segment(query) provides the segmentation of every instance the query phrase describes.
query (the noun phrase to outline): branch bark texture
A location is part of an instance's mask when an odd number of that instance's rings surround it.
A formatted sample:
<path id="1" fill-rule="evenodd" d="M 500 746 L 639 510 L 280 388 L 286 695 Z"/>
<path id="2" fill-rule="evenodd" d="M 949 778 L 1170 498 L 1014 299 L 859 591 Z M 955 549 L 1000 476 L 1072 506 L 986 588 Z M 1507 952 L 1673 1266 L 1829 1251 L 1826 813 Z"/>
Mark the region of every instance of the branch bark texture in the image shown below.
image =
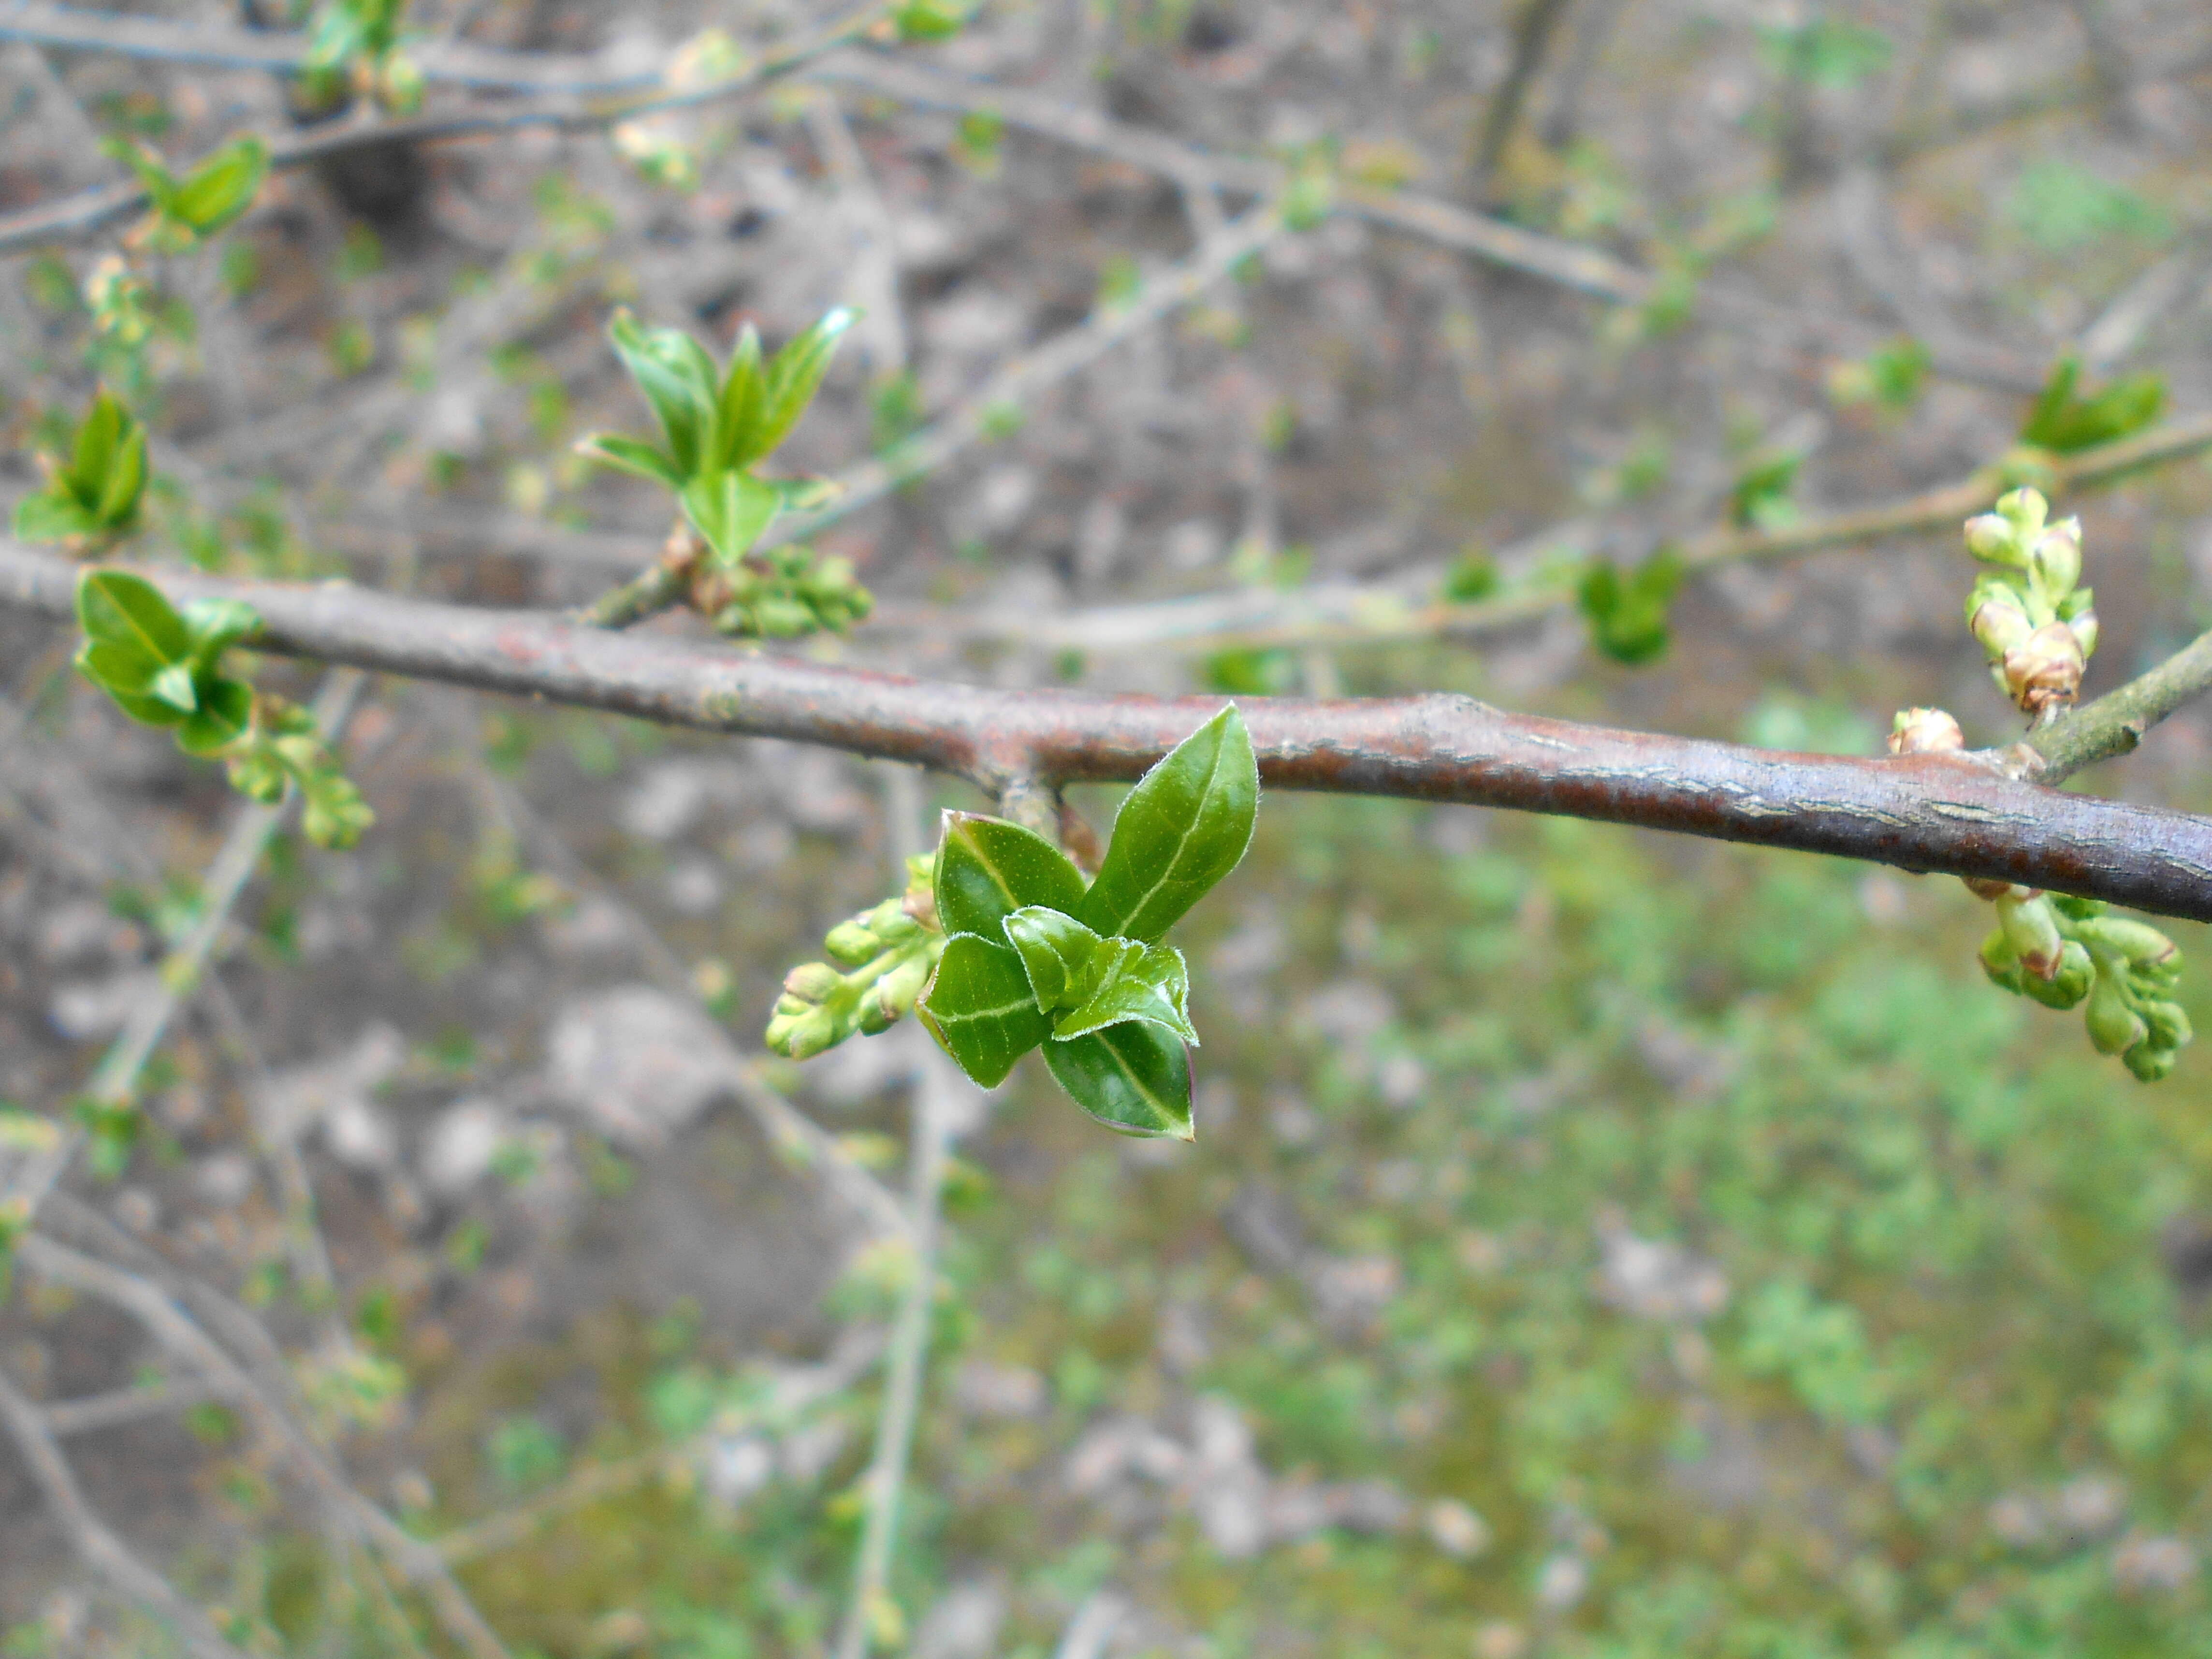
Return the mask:
<path id="1" fill-rule="evenodd" d="M 1575 817 L 2049 888 L 2193 920 L 2212 920 L 2212 818 L 2063 793 L 2007 775 L 1995 759 L 1935 756 L 1858 760 L 1640 733 L 1503 712 L 1462 696 L 1370 699 L 1240 698 L 1267 787 L 1464 803 Z M 1220 697 L 1156 698 L 1055 690 L 1006 691 L 808 663 L 656 634 L 611 634 L 541 614 L 483 611 L 398 598 L 335 583 L 305 588 L 146 568 L 178 602 L 210 593 L 243 599 L 264 618 L 258 648 L 724 732 L 775 737 L 953 772 L 996 795 L 1018 778 L 1048 784 L 1133 780 L 1220 707 Z M 76 568 L 56 557 L 0 545 L 0 603 L 67 620 L 71 615 Z"/>

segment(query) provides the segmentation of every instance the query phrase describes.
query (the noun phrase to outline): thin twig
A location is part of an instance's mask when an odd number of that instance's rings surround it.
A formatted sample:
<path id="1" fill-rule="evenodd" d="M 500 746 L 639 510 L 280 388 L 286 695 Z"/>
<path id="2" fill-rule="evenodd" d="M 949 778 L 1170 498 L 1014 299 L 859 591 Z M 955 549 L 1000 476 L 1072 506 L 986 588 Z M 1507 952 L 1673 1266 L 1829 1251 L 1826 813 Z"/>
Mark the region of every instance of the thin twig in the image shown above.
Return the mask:
<path id="1" fill-rule="evenodd" d="M 355 1532 L 405 1580 L 423 1589 L 446 1630 L 476 1659 L 507 1659 L 507 1650 L 455 1582 L 434 1548 L 409 1534 L 350 1486 L 320 1447 L 159 1284 L 34 1232 L 22 1237 L 16 1247 L 19 1258 L 31 1271 L 126 1310 L 173 1352 L 194 1364 L 216 1385 L 235 1394 Z"/>
<path id="2" fill-rule="evenodd" d="M 96 1104 L 126 1105 L 136 1095 L 138 1079 L 177 1012 L 200 982 L 236 903 L 271 840 L 296 802 L 296 790 L 275 805 L 242 805 L 201 886 L 201 909 L 191 929 L 165 957 L 150 993 L 131 1010 L 124 1030 L 111 1045 L 83 1092 Z M 27 1162 L 10 1183 L 3 1201 L 27 1223 L 73 1160 L 88 1133 L 72 1123 L 49 1150 Z M 363 676 L 349 672 L 332 674 L 316 700 L 313 711 L 326 742 L 337 741 L 363 684 Z"/>
<path id="3" fill-rule="evenodd" d="M 968 1083 L 917 1028 L 906 1033 L 914 1056 L 908 1214 L 912 1276 L 902 1297 L 892 1331 L 875 1447 L 865 1482 L 866 1509 L 851 1591 L 835 1650 L 837 1659 L 864 1659 L 879 1643 L 897 1540 L 901 1503 L 926 1370 L 929 1333 L 936 1297 L 942 1193 L 951 1144 L 958 1122 L 966 1116 Z M 921 843 L 920 793 L 908 773 L 890 773 L 888 804 L 900 844 Z"/>
<path id="4" fill-rule="evenodd" d="M 1188 653 L 1321 645 L 1346 647 L 1431 638 L 1470 639 L 1513 629 L 1574 604 L 1580 563 L 1570 561 L 1567 573 L 1474 603 L 1427 602 L 1410 592 L 1406 573 L 1375 583 L 1320 582 L 1286 591 L 1261 587 L 1045 615 L 916 607 L 883 613 L 871 627 L 891 626 L 942 640 L 997 641 L 1041 650 L 1074 649 L 1096 653 L 1164 650 Z M 1966 518 L 1989 507 L 2012 481 L 2002 468 L 1984 468 L 1963 480 L 1893 502 L 1809 517 L 1772 530 L 1717 526 L 1677 549 L 1686 568 L 1698 570 L 1747 560 L 1798 556 L 1832 548 L 1957 528 Z M 2046 479 L 2054 495 L 2093 487 L 2212 449 L 2212 415 L 2176 420 L 2142 434 L 2057 459 Z M 1572 550 L 1583 536 L 1582 526 L 1571 525 L 1524 538 L 1526 549 Z M 1436 566 L 1422 573 L 1431 590 L 1443 572 Z"/>
<path id="5" fill-rule="evenodd" d="M 2207 633 L 2141 677 L 2033 732 L 2024 741 L 2041 761 L 2034 774 L 2040 781 L 2053 785 L 2092 764 L 2132 751 L 2149 729 L 2212 689 L 2212 633 Z"/>
<path id="6" fill-rule="evenodd" d="M 89 1507 L 52 1432 L 36 1406 L 0 1375 L 0 1418 L 55 1517 L 80 1555 L 116 1589 L 179 1631 L 190 1650 L 202 1659 L 244 1659 L 239 1650 L 225 1641 L 203 1612 L 186 1601 L 163 1577 L 139 1559 Z"/>
<path id="7" fill-rule="evenodd" d="M 538 127 L 587 131 L 656 111 L 690 107 L 740 95 L 786 76 L 860 34 L 880 16 L 882 6 L 872 2 L 786 48 L 767 53 L 743 73 L 698 88 L 680 91 L 657 90 L 611 99 L 586 100 L 573 87 L 543 97 L 453 112 L 388 119 L 368 114 L 267 140 L 270 165 L 276 168 L 292 168 L 356 149 L 490 137 Z M 149 199 L 142 185 L 127 181 L 85 191 L 0 217 L 0 253 L 16 252 L 95 231 L 144 206 Z M 286 67 L 304 61 L 304 41 L 293 49 Z M 179 163 L 179 171 L 189 172 L 202 157 Z M 664 84 L 658 71 L 649 79 L 655 88 Z"/>
<path id="8" fill-rule="evenodd" d="M 139 1422 L 224 1398 L 222 1391 L 203 1382 L 179 1383 L 164 1382 L 143 1386 L 130 1386 L 70 1401 L 49 1403 L 43 1409 L 47 1425 L 57 1436 L 70 1436 Z"/>

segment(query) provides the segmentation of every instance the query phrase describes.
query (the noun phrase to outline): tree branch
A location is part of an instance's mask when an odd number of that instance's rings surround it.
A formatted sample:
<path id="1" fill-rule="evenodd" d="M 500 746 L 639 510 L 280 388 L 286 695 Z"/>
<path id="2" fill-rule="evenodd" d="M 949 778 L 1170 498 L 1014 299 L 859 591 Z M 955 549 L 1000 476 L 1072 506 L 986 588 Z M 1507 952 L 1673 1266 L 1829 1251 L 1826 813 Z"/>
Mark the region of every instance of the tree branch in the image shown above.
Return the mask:
<path id="1" fill-rule="evenodd" d="M 486 107 L 394 119 L 377 118 L 331 121 L 300 133 L 268 139 L 269 165 L 278 169 L 302 166 L 347 150 L 503 134 L 532 127 L 599 128 L 653 111 L 696 106 L 735 96 L 783 77 L 852 39 L 881 14 L 881 5 L 872 3 L 780 51 L 769 52 L 741 74 L 687 90 L 667 90 L 659 72 L 643 78 L 645 92 L 610 99 L 587 100 L 579 94 L 590 89 L 561 78 L 580 60 L 554 59 L 550 90 L 541 95 Z M 149 198 L 143 186 L 132 180 L 75 193 L 47 204 L 0 216 L 0 255 L 39 246 L 70 236 L 92 233 L 146 205 Z M 254 67 L 291 68 L 305 61 L 304 37 L 276 37 L 296 43 L 283 48 L 282 63 L 257 62 Z M 10 16 L 10 9 L 0 9 L 0 21 Z M 519 78 L 497 84 L 526 85 Z M 187 173 L 201 159 L 182 164 Z"/>
<path id="2" fill-rule="evenodd" d="M 39 1407 L 0 1376 L 0 1424 L 13 1440 L 58 1523 L 81 1556 L 117 1590 L 179 1630 L 190 1650 L 202 1659 L 243 1659 L 238 1650 L 224 1640 L 202 1611 L 187 1601 L 166 1579 L 138 1559 L 91 1509 Z"/>
<path id="3" fill-rule="evenodd" d="M 2023 742 L 2041 761 L 2034 776 L 2044 784 L 2055 784 L 2092 764 L 2133 751 L 2148 729 L 2212 688 L 2212 632 L 2208 632 L 2172 657 L 2131 682 L 2032 732 Z"/>
<path id="4" fill-rule="evenodd" d="M 1364 700 L 1242 699 L 1266 784 L 1273 787 L 1459 802 L 1570 816 L 2053 889 L 2190 919 L 2212 920 L 2212 818 L 2067 793 L 2007 776 L 1996 757 L 1831 757 L 1626 732 L 1500 711 L 1462 696 Z M 1220 706 L 1221 698 L 1118 696 L 1064 690 L 994 690 L 838 668 L 660 635 L 611 634 L 540 614 L 475 610 L 376 594 L 339 582 L 303 588 L 143 567 L 177 601 L 211 593 L 245 599 L 264 619 L 256 647 L 718 732 L 775 737 L 950 771 L 996 794 L 1024 774 L 1045 784 L 1134 779 Z M 0 545 L 0 604 L 70 619 L 77 569 L 61 559 Z"/>

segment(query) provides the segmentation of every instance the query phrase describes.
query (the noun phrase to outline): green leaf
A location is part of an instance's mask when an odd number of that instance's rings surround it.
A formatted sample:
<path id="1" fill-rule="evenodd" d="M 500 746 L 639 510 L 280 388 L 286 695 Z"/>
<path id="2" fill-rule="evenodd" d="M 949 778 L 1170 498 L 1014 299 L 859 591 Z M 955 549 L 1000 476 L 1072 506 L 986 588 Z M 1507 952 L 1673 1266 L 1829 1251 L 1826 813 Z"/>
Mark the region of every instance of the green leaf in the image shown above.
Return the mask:
<path id="1" fill-rule="evenodd" d="M 99 527 L 91 513 L 64 489 L 53 489 L 26 496 L 17 503 L 13 518 L 14 534 L 21 540 L 35 543 L 61 542 L 94 534 Z"/>
<path id="2" fill-rule="evenodd" d="M 1240 713 L 1231 704 L 1152 768 L 1122 801 L 1099 873 L 1073 914 L 1101 933 L 1155 941 L 1240 861 L 1252 837 L 1258 802 L 1258 776 L 1250 740 Z"/>
<path id="3" fill-rule="evenodd" d="M 713 418 L 717 399 L 717 376 L 711 361 L 697 343 L 678 330 L 643 327 L 628 310 L 617 311 L 610 324 L 610 339 L 660 422 L 679 478 L 690 477 L 702 470 L 703 430 Z"/>
<path id="4" fill-rule="evenodd" d="M 177 734 L 178 745 L 190 754 L 206 756 L 225 749 L 246 732 L 252 726 L 252 687 L 237 680 L 217 678 L 206 687 L 198 708 L 184 720 Z"/>
<path id="5" fill-rule="evenodd" d="M 934 868 L 933 893 L 940 924 L 949 934 L 975 934 L 995 945 L 1004 939 L 1001 924 L 1010 913 L 1032 905 L 1073 914 L 1084 898 L 1084 878 L 1063 853 L 1037 834 L 1004 818 L 947 811 Z"/>
<path id="6" fill-rule="evenodd" d="M 94 511 L 102 529 L 119 530 L 129 526 L 136 518 L 147 479 L 147 434 L 143 426 L 132 420 L 112 453 Z"/>
<path id="7" fill-rule="evenodd" d="M 858 313 L 848 307 L 837 307 L 791 340 L 776 355 L 766 371 L 765 400 L 757 431 L 750 435 L 746 460 L 756 459 L 772 452 L 794 426 L 815 395 L 841 337 L 858 319 Z"/>
<path id="8" fill-rule="evenodd" d="M 725 565 L 736 566 L 771 522 L 780 508 L 780 497 L 770 486 L 743 472 L 726 471 L 693 479 L 680 493 L 686 515 Z"/>
<path id="9" fill-rule="evenodd" d="M 949 939 L 930 988 L 916 1007 L 932 1034 L 978 1086 L 992 1089 L 1002 1082 L 1021 1055 L 1047 1040 L 1051 1024 L 1037 1007 L 1019 957 L 1012 948 L 973 934 L 963 934 Z"/>
<path id="10" fill-rule="evenodd" d="M 2122 438 L 2152 425 L 2163 410 L 2166 389 L 2163 377 L 2154 374 L 2135 374 L 2108 383 L 2087 397 L 2078 392 L 2081 365 L 2070 352 L 2058 359 L 2020 433 L 2022 441 L 2065 455 Z"/>
<path id="11" fill-rule="evenodd" d="M 1043 1044 L 1046 1060 L 1055 1079 L 1087 1114 L 1111 1127 L 1136 1135 L 1192 1139 L 1190 1065 L 1184 1046 L 1160 1025 L 1131 1020 L 1065 1042 L 1054 1041 Z"/>
<path id="12" fill-rule="evenodd" d="M 244 213 L 252 204 L 267 176 L 269 160 L 266 144 L 257 136 L 246 134 L 222 147 L 189 176 L 164 210 L 204 236 L 214 234 Z"/>
<path id="13" fill-rule="evenodd" d="M 1755 454 L 1747 459 L 1733 486 L 1730 497 L 1730 520 L 1736 527 L 1770 530 L 1780 527 L 1796 517 L 1796 507 L 1790 498 L 1805 457 L 1801 452 L 1782 451 Z"/>
<path id="14" fill-rule="evenodd" d="M 194 652 L 191 637 L 180 617 L 161 591 L 143 578 L 122 569 L 91 568 L 80 574 L 75 599 L 78 620 L 89 644 L 133 650 L 151 661 L 148 677 L 167 665 L 189 663 Z"/>
<path id="15" fill-rule="evenodd" d="M 106 490 L 109 474 L 127 434 L 136 423 L 124 405 L 102 385 L 76 434 L 73 457 L 66 473 L 70 489 L 81 501 L 97 514 Z"/>
<path id="16" fill-rule="evenodd" d="M 688 476 L 670 455 L 657 446 L 638 439 L 611 434 L 592 434 L 576 441 L 577 453 L 626 471 L 663 483 L 672 489 L 681 489 Z"/>
<path id="17" fill-rule="evenodd" d="M 1054 1024 L 1054 1040 L 1066 1041 L 1131 1020 L 1158 1025 L 1194 1047 L 1200 1041 L 1188 1014 L 1188 974 L 1182 954 L 1170 946 L 1120 939 L 1107 940 L 1093 959 L 1092 979 L 1080 1004 Z"/>
<path id="18" fill-rule="evenodd" d="M 1593 562 L 1578 587 L 1579 605 L 1591 623 L 1594 641 L 1606 655 L 1632 666 L 1650 662 L 1663 653 L 1669 641 L 1668 611 L 1685 574 L 1679 553 L 1666 546 L 1626 575 L 1610 562 Z"/>
<path id="19" fill-rule="evenodd" d="M 118 134 L 104 138 L 99 147 L 103 154 L 130 167 L 157 211 L 172 213 L 178 190 L 177 181 L 159 153 L 140 140 Z"/>
<path id="20" fill-rule="evenodd" d="M 1041 906 L 1026 906 L 1006 915 L 1002 921 L 1003 933 L 1019 955 L 1038 1007 L 1048 1012 L 1073 1006 L 1082 999 L 1084 987 L 1097 977 L 1093 964 L 1108 942 L 1079 921 L 1060 911 Z"/>
<path id="21" fill-rule="evenodd" d="M 180 619 L 191 640 L 192 659 L 198 668 L 212 668 L 228 647 L 257 632 L 262 626 L 262 618 L 252 606 L 235 599 L 203 598 L 188 602 L 180 613 Z"/>
<path id="22" fill-rule="evenodd" d="M 720 466 L 739 469 L 764 453 L 767 446 L 757 446 L 751 441 L 760 428 L 768 399 L 768 383 L 757 331 L 749 324 L 743 329 L 722 384 L 717 407 L 713 458 Z"/>

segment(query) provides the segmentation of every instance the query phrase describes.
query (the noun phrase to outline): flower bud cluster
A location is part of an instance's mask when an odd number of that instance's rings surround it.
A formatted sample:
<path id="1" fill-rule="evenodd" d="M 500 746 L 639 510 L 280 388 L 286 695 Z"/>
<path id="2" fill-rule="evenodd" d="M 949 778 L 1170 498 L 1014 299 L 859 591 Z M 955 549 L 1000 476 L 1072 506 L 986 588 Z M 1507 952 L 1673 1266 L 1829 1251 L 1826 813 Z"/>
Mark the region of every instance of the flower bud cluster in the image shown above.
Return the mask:
<path id="1" fill-rule="evenodd" d="M 946 943 L 936 915 L 933 896 L 933 856 L 908 859 L 908 884 L 904 893 L 836 926 L 823 939 L 830 961 L 803 963 L 788 975 L 767 1028 L 765 1042 L 772 1051 L 794 1060 L 810 1059 L 858 1034 L 878 1034 L 910 1012 L 931 978 Z"/>
<path id="2" fill-rule="evenodd" d="M 1992 981 L 2048 1006 L 2064 1009 L 2083 1005 L 2090 1041 L 2100 1052 L 2119 1056 L 2136 1078 L 2151 1082 L 2168 1076 L 2192 1034 L 2188 1016 L 2172 997 L 2182 960 L 2174 942 L 2153 927 L 2107 914 L 2102 903 L 2013 886 L 1994 895 L 2000 925 L 1984 944 L 1980 959 Z"/>
<path id="3" fill-rule="evenodd" d="M 872 609 L 872 596 L 859 581 L 851 562 L 839 556 L 822 556 L 802 544 L 756 550 L 733 565 L 710 558 L 701 560 L 695 568 L 692 586 L 693 605 L 722 633 L 737 636 L 790 639 L 821 631 L 842 632 L 866 617 Z"/>
<path id="4" fill-rule="evenodd" d="M 2099 630 L 2090 588 L 2077 586 L 2081 569 L 2081 525 L 2077 518 L 2049 524 L 2047 502 L 2036 489 L 2023 488 L 2007 493 L 1992 511 L 1966 521 L 1966 547 L 1976 559 L 1991 567 L 1978 578 L 1966 603 L 1967 625 L 1989 657 L 1993 678 L 2015 705 L 2037 720 L 2053 715 L 2076 700 L 2087 660 L 2095 649 Z"/>

